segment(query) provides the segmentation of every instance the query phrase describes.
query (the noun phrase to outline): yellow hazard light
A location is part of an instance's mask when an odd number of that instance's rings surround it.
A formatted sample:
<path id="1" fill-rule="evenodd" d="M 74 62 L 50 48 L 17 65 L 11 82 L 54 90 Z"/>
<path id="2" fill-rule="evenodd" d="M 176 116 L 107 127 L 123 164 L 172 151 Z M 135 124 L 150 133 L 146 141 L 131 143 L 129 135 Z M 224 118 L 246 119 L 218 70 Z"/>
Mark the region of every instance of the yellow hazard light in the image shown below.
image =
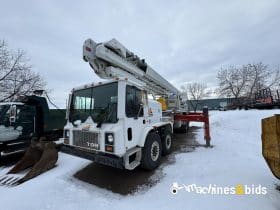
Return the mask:
<path id="1" fill-rule="evenodd" d="M 167 106 L 166 99 L 162 97 L 160 97 L 160 98 L 156 100 L 160 103 L 161 103 L 162 109 L 162 111 L 166 111 L 167 110 Z"/>

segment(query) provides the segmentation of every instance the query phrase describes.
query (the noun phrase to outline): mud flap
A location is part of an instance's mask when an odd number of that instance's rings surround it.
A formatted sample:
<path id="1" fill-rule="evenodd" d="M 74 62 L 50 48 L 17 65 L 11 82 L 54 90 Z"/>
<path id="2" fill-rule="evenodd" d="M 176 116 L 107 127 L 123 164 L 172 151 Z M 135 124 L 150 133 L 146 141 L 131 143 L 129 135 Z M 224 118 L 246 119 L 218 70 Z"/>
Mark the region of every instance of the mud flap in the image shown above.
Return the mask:
<path id="1" fill-rule="evenodd" d="M 29 180 L 53 168 L 58 160 L 58 152 L 55 147 L 55 143 L 49 142 L 39 141 L 41 142 L 32 142 L 30 146 L 27 150 L 22 159 L 5 175 L 0 178 L 0 185 L 13 186 L 20 184 Z M 20 176 L 20 175 L 16 174 L 23 171 L 29 168 L 31 168 L 27 173 Z"/>

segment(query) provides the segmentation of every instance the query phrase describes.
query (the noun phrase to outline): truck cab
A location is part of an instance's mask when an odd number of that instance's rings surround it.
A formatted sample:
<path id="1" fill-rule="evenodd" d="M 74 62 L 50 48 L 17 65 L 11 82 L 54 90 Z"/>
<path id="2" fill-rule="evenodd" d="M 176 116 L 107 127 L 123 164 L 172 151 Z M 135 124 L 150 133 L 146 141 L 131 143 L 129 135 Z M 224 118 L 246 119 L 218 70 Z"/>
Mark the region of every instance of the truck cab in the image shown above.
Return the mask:
<path id="1" fill-rule="evenodd" d="M 148 99 L 147 93 L 141 85 L 142 84 L 123 78 L 117 78 L 107 82 L 88 85 L 73 89 L 70 97 L 68 109 L 68 118 L 66 126 L 64 128 L 64 144 L 63 151 L 67 153 L 89 159 L 99 163 L 114 167 L 132 170 L 143 162 L 143 153 L 150 153 L 148 163 L 144 163 L 146 169 L 152 169 L 157 167 L 161 155 L 164 150 L 165 154 L 171 145 L 171 134 L 173 127 L 170 117 L 163 118 L 162 113 L 161 104 L 156 101 Z M 164 142 L 168 136 L 168 145 Z M 150 145 L 151 141 L 155 143 Z"/>
<path id="2" fill-rule="evenodd" d="M 36 112 L 35 108 L 32 106 L 26 105 L 20 102 L 11 102 L 9 103 L 0 103 L 0 140 L 1 156 L 3 156 L 14 152 L 13 150 L 18 152 L 23 150 L 28 144 L 28 140 L 35 132 L 35 127 L 34 127 Z M 7 151 L 7 145 L 11 146 Z"/>
<path id="3" fill-rule="evenodd" d="M 46 99 L 43 97 L 34 95 L 28 96 L 20 97 L 17 102 L 8 102 L 0 103 L 0 157 L 6 156 L 15 153 L 22 152 L 26 150 L 30 143 L 32 138 L 37 140 L 43 136 L 51 136 L 51 140 L 56 140 L 61 137 L 63 132 L 62 129 L 65 122 L 65 111 L 61 110 L 60 111 L 55 110 L 54 112 L 49 109 Z"/>

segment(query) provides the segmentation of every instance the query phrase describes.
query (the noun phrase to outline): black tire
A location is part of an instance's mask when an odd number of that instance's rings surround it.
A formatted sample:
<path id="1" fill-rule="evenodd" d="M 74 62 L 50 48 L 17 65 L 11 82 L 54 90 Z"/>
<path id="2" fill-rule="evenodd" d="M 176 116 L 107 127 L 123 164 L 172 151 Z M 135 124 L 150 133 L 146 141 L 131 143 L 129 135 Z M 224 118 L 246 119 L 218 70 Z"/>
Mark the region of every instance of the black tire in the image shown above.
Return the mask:
<path id="1" fill-rule="evenodd" d="M 180 128 L 180 133 L 187 133 L 189 129 L 189 121 L 186 125 L 182 125 Z"/>
<path id="2" fill-rule="evenodd" d="M 142 154 L 141 167 L 147 170 L 153 170 L 159 166 L 160 164 L 161 155 L 162 151 L 162 146 L 160 137 L 157 133 L 153 132 L 147 135 L 144 147 L 142 150 Z M 154 155 L 152 158 L 152 153 L 154 153 Z"/>
<path id="3" fill-rule="evenodd" d="M 187 122 L 186 127 L 186 133 L 188 133 L 189 129 L 189 122 Z"/>
<path id="4" fill-rule="evenodd" d="M 167 155 L 171 153 L 173 141 L 172 140 L 172 133 L 170 129 L 166 129 L 164 132 L 164 133 L 162 141 L 162 155 Z"/>
<path id="5" fill-rule="evenodd" d="M 187 133 L 187 128 L 185 126 L 181 126 L 180 129 L 180 133 Z"/>

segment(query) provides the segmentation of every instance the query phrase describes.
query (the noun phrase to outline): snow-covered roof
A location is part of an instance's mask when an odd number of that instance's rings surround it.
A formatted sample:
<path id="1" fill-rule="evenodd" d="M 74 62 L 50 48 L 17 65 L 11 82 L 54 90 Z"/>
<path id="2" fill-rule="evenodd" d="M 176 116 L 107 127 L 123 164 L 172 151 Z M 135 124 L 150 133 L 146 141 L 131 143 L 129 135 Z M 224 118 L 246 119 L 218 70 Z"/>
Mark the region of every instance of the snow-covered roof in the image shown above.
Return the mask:
<path id="1" fill-rule="evenodd" d="M 87 88 L 100 86 L 114 82 L 121 81 L 125 81 L 132 84 L 132 85 L 136 85 L 136 86 L 140 87 L 145 85 L 146 84 L 140 81 L 135 81 L 131 79 L 127 79 L 122 77 L 118 77 L 118 78 L 107 80 L 99 81 L 101 82 L 90 83 L 76 87 L 72 89 L 72 93 L 74 91 L 86 89 Z"/>
<path id="2" fill-rule="evenodd" d="M 24 105 L 24 103 L 20 102 L 2 102 L 1 101 L 0 106 L 3 105 Z"/>
<path id="3" fill-rule="evenodd" d="M 72 89 L 72 91 L 80 90 L 92 87 L 100 86 L 106 84 L 113 82 L 115 80 L 105 80 L 103 81 L 90 83 L 83 85 L 81 85 Z"/>

